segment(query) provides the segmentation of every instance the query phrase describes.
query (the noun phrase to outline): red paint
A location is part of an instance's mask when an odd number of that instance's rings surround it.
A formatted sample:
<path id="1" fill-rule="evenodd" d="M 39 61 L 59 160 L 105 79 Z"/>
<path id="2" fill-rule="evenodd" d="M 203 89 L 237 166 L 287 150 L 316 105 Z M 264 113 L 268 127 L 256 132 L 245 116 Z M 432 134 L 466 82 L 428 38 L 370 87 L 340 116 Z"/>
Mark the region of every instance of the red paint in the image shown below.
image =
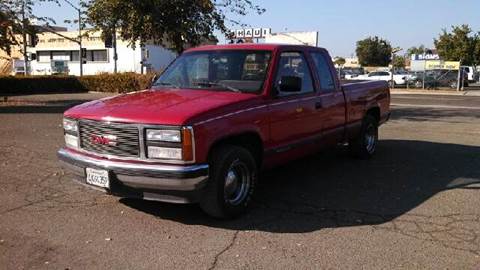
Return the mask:
<path id="1" fill-rule="evenodd" d="M 66 117 L 129 123 L 169 125 L 188 125 L 194 127 L 196 162 L 205 163 L 211 147 L 218 141 L 229 137 L 247 133 L 258 136 L 263 141 L 264 167 L 270 167 L 313 152 L 325 146 L 344 141 L 359 131 L 352 125 L 360 123 L 367 110 L 378 107 L 382 119 L 385 120 L 389 114 L 390 96 L 387 83 L 379 81 L 341 85 L 339 81 L 335 79 L 336 90 L 332 92 L 322 91 L 319 80 L 309 52 L 321 52 L 327 56 L 332 75 L 335 71 L 327 50 L 305 46 L 260 44 L 234 44 L 236 45 L 205 46 L 188 50 L 186 52 L 206 50 L 224 50 L 247 49 L 272 51 L 272 60 L 262 92 L 258 94 L 247 94 L 224 91 L 178 89 L 148 90 L 130 94 L 125 94 L 86 103 L 75 107 L 64 113 Z M 272 90 L 277 68 L 279 55 L 282 51 L 299 51 L 304 53 L 312 71 L 316 93 L 279 98 L 273 96 Z M 316 103 L 321 103 L 322 108 L 316 109 Z"/>

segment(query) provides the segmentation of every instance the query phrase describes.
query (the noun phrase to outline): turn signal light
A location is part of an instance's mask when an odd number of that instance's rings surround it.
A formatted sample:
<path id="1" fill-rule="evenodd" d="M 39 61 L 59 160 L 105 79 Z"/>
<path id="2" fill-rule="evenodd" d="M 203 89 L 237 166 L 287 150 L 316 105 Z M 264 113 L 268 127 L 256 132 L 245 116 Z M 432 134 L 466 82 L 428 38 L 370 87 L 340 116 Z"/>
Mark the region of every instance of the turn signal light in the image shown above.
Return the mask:
<path id="1" fill-rule="evenodd" d="M 183 155 L 182 159 L 185 161 L 193 161 L 194 157 L 193 148 L 193 140 L 194 140 L 193 136 L 193 132 L 192 128 L 186 127 L 188 128 L 183 128 L 182 133 L 182 151 Z"/>

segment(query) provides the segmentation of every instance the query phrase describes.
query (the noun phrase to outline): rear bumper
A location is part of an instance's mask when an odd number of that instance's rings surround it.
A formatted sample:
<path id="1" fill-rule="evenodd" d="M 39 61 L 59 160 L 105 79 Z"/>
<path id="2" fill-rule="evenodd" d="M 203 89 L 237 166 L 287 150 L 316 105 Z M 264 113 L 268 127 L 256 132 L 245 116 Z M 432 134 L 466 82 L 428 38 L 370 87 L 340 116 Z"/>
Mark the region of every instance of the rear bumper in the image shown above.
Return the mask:
<path id="1" fill-rule="evenodd" d="M 208 178 L 208 164 L 182 166 L 178 165 L 163 165 L 114 161 L 98 158 L 88 156 L 62 148 L 57 153 L 59 159 L 62 166 L 74 176 L 74 180 L 95 189 L 104 191 L 110 194 L 122 197 L 137 198 L 178 203 L 189 203 L 198 201 L 201 192 Z M 109 189 L 99 188 L 86 183 L 86 177 L 85 168 L 103 169 L 109 171 L 110 185 Z"/>

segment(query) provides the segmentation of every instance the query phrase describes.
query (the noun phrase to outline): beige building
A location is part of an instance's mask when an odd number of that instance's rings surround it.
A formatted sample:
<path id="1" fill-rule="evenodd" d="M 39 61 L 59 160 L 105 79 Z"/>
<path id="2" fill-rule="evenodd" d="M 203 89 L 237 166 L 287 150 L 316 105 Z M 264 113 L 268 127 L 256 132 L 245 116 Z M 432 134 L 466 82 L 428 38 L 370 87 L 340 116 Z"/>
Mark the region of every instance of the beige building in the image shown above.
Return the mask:
<path id="1" fill-rule="evenodd" d="M 78 37 L 78 31 L 68 31 L 64 28 L 57 28 L 55 33 L 47 32 L 42 32 L 37 35 L 38 39 L 36 46 L 27 48 L 27 54 L 29 57 L 29 73 L 33 75 L 46 75 L 60 73 L 72 75 L 80 75 L 79 44 L 75 41 Z M 134 72 L 138 73 L 150 71 L 159 71 L 166 67 L 177 55 L 173 52 L 157 45 L 148 44 L 142 47 L 138 43 L 133 46 L 117 37 L 117 72 Z M 90 31 L 86 30 L 82 32 L 82 48 L 86 49 L 86 54 L 83 63 L 83 75 L 93 75 L 101 73 L 113 73 L 115 68 L 114 49 L 109 46 L 107 48 L 100 31 Z M 8 57 L 3 51 L 0 55 L 3 56 L 0 65 L 4 73 L 19 74 L 23 73 L 23 56 L 20 51 L 20 47 L 14 49 L 12 55 Z"/>

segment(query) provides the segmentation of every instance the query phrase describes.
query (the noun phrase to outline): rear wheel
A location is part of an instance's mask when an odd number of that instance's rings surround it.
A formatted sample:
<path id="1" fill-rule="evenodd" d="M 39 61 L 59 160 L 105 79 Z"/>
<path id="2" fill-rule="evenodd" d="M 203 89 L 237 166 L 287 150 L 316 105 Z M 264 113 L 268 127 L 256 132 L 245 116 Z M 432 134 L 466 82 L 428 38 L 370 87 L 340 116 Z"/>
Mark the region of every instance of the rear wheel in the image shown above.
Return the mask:
<path id="1" fill-rule="evenodd" d="M 361 130 L 358 136 L 354 138 L 349 141 L 349 148 L 352 155 L 359 158 L 363 159 L 367 159 L 372 157 L 375 153 L 378 140 L 378 122 L 376 118 L 371 114 L 367 114 L 364 118 L 362 124 Z"/>
<path id="2" fill-rule="evenodd" d="M 257 167 L 256 162 L 251 153 L 245 149 L 241 147 L 229 145 L 225 145 L 219 147 L 213 151 L 210 163 L 210 177 L 204 194 L 200 204 L 201 208 L 208 214 L 214 217 L 221 218 L 233 218 L 245 212 L 249 205 L 255 187 L 257 174 Z"/>

